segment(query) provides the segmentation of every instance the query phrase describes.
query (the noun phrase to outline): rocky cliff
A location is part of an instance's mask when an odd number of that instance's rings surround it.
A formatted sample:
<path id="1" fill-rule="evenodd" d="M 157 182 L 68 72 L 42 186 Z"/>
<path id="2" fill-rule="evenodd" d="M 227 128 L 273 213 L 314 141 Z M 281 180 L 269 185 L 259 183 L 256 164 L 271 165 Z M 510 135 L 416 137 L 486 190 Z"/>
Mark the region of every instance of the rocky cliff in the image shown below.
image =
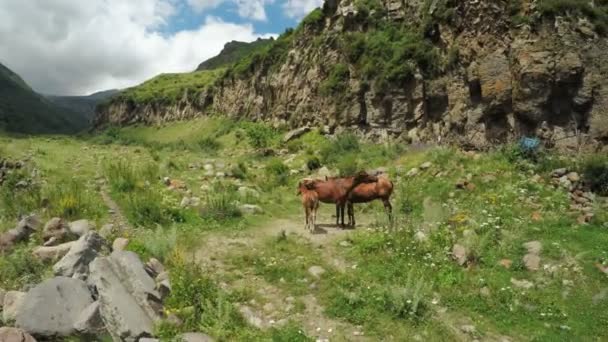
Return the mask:
<path id="1" fill-rule="evenodd" d="M 330 132 L 353 128 L 372 138 L 398 136 L 412 141 L 451 142 L 477 148 L 513 140 L 522 135 L 538 135 L 549 145 L 572 149 L 604 147 L 608 140 L 608 41 L 604 35 L 608 6 L 578 1 L 563 1 L 556 6 L 552 0 L 453 1 L 449 0 L 327 0 L 322 9 L 312 12 L 296 30 L 288 32 L 275 41 L 271 47 L 236 64 L 216 80 L 214 85 L 194 94 L 185 90 L 182 101 L 169 106 L 145 105 L 116 101 L 98 110 L 97 124 L 136 122 L 155 123 L 217 112 L 235 117 L 266 121 L 291 127 L 318 126 Z"/>

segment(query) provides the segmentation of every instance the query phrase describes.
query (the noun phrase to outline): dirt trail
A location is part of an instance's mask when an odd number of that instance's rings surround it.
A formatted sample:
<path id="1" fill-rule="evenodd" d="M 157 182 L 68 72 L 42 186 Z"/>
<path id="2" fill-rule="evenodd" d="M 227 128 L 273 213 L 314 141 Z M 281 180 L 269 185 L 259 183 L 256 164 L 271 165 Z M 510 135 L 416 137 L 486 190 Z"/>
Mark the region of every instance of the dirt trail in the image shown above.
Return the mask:
<path id="1" fill-rule="evenodd" d="M 117 203 L 112 199 L 106 186 L 102 186 L 100 190 L 101 196 L 105 204 L 108 208 L 110 215 L 110 222 L 114 225 L 114 229 L 118 231 L 124 231 L 130 229 L 130 225 L 129 224 Z"/>

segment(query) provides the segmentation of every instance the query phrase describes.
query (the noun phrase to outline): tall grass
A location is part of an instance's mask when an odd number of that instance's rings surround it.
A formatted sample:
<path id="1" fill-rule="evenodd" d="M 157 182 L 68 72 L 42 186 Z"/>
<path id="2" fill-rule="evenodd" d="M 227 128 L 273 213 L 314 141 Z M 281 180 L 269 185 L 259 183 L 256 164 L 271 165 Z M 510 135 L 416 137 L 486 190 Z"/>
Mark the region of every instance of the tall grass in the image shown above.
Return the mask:
<path id="1" fill-rule="evenodd" d="M 42 198 L 41 187 L 39 183 L 32 181 L 25 170 L 15 170 L 6 178 L 2 186 L 0 186 L 0 215 L 10 219 L 20 217 L 18 216 L 28 214 L 40 207 Z"/>
<path id="2" fill-rule="evenodd" d="M 83 180 L 75 179 L 65 180 L 54 182 L 44 192 L 46 197 L 49 201 L 49 215 L 69 219 L 78 219 L 85 218 L 92 219 L 97 218 L 103 215 L 103 208 L 100 204 L 100 200 L 98 194 L 87 187 Z"/>

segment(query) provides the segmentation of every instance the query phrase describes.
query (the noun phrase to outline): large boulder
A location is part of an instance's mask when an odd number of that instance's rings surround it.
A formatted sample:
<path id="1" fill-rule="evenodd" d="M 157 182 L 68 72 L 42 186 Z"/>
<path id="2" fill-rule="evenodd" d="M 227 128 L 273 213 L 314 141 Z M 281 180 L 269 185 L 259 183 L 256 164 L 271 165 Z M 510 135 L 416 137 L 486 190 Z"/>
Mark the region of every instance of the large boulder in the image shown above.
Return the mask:
<path id="1" fill-rule="evenodd" d="M 93 231 L 84 235 L 73 245 L 68 253 L 57 263 L 52 267 L 55 275 L 60 276 L 86 278 L 89 269 L 89 265 L 98 255 L 106 241 L 99 235 Z"/>
<path id="2" fill-rule="evenodd" d="M 8 291 L 4 296 L 2 308 L 2 314 L 3 314 L 2 318 L 4 322 L 7 322 L 15 320 L 18 311 L 25 297 L 26 293 L 17 291 Z"/>
<path id="3" fill-rule="evenodd" d="M 63 219 L 59 218 L 53 218 L 45 224 L 43 231 L 43 239 L 45 242 L 45 246 L 52 245 L 67 241 L 72 239 L 73 235 L 69 230 L 68 225 Z"/>
<path id="4" fill-rule="evenodd" d="M 32 253 L 36 258 L 44 262 L 51 262 L 56 261 L 60 259 L 65 256 L 76 243 L 77 242 L 73 241 L 69 242 L 55 246 L 39 246 L 33 249 Z"/>
<path id="5" fill-rule="evenodd" d="M 26 332 L 20 329 L 7 327 L 2 327 L 0 330 L 0 342 L 37 342 L 34 338 Z"/>
<path id="6" fill-rule="evenodd" d="M 78 332 L 82 334 L 88 334 L 93 335 L 98 334 L 104 330 L 103 322 L 101 318 L 100 311 L 100 305 L 98 301 L 96 301 L 91 304 L 83 311 L 81 313 L 78 318 L 74 324 L 74 329 Z"/>
<path id="7" fill-rule="evenodd" d="M 95 224 L 92 222 L 88 220 L 77 220 L 79 221 L 70 222 L 69 227 L 70 232 L 79 236 L 82 236 L 86 234 L 91 231 L 95 230 Z"/>
<path id="8" fill-rule="evenodd" d="M 23 329 L 34 336 L 46 338 L 57 337 L 64 337 L 69 336 L 75 333 L 74 325 L 80 317 L 80 315 L 93 301 L 91 294 L 85 282 L 77 279 L 62 277 L 57 277 L 45 281 L 30 290 L 25 296 L 22 303 L 17 310 L 16 321 L 16 326 Z"/>
<path id="9" fill-rule="evenodd" d="M 161 318 L 162 310 L 161 295 L 155 290 L 156 285 L 154 280 L 149 276 L 136 253 L 125 251 L 116 251 L 107 257 L 99 257 L 91 263 L 89 280 L 97 289 L 99 295 L 100 309 L 101 316 L 107 330 L 115 340 L 130 341 L 136 341 L 140 338 L 153 336 L 155 322 Z"/>

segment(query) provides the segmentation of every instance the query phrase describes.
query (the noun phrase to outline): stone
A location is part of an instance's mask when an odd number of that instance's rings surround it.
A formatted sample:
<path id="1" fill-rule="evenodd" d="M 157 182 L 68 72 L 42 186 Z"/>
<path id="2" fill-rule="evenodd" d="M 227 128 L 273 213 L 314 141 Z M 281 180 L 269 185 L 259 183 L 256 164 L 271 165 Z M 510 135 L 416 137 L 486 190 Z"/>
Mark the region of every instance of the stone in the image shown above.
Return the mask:
<path id="1" fill-rule="evenodd" d="M 79 318 L 81 312 L 83 312 L 93 301 L 91 294 L 85 282 L 77 279 L 62 277 L 57 277 L 45 281 L 30 290 L 25 296 L 22 303 L 17 312 L 16 319 L 16 326 L 23 329 L 32 335 L 46 338 L 55 337 L 66 337 L 75 333 L 74 325 Z"/>
<path id="2" fill-rule="evenodd" d="M 80 237 L 71 248 L 67 254 L 57 263 L 53 267 L 54 274 L 58 276 L 73 277 L 77 277 L 85 279 L 88 274 L 89 269 L 89 265 L 99 254 L 103 245 L 105 244 L 105 240 L 95 232 L 91 231 Z"/>
<path id="3" fill-rule="evenodd" d="M 343 247 L 347 248 L 352 246 L 352 245 L 348 240 L 344 240 L 339 243 L 339 244 L 342 248 Z"/>
<path id="4" fill-rule="evenodd" d="M 455 244 L 453 247 L 452 252 L 452 256 L 460 266 L 462 266 L 466 264 L 468 260 L 468 255 L 467 251 L 465 247 L 459 244 Z"/>
<path id="5" fill-rule="evenodd" d="M 525 255 L 523 259 L 523 261 L 526 267 L 529 271 L 538 271 L 540 268 L 540 258 L 538 255 L 529 253 L 530 254 Z"/>
<path id="6" fill-rule="evenodd" d="M 491 295 L 491 291 L 487 286 L 480 289 L 480 295 L 484 297 L 490 297 Z"/>
<path id="7" fill-rule="evenodd" d="M 145 265 L 145 269 L 148 274 L 153 278 L 156 278 L 161 274 L 165 272 L 165 268 L 161 262 L 158 259 L 154 258 L 150 258 L 148 262 Z"/>
<path id="8" fill-rule="evenodd" d="M 214 169 L 214 168 L 213 164 L 207 163 L 209 164 L 205 164 L 203 168 L 204 168 L 205 171 L 213 171 Z"/>
<path id="9" fill-rule="evenodd" d="M 144 337 L 146 338 L 140 338 L 138 342 L 160 342 L 160 340 L 155 338 L 150 338 Z"/>
<path id="10" fill-rule="evenodd" d="M 460 328 L 461 331 L 468 334 L 475 334 L 476 332 L 476 327 L 472 325 L 462 325 Z"/>
<path id="11" fill-rule="evenodd" d="M 575 183 L 580 181 L 581 179 L 580 175 L 576 172 L 571 172 L 567 174 L 567 177 L 569 181 Z"/>
<path id="12" fill-rule="evenodd" d="M 542 243 L 539 241 L 531 241 L 523 244 L 523 247 L 531 254 L 538 255 L 541 253 L 542 249 Z"/>
<path id="13" fill-rule="evenodd" d="M 239 196 L 243 199 L 254 198 L 256 199 L 260 197 L 260 195 L 258 191 L 248 187 L 242 186 L 238 188 L 238 190 Z"/>
<path id="14" fill-rule="evenodd" d="M 13 291 L 9 291 L 5 293 L 2 308 L 2 314 L 3 314 L 2 318 L 3 322 L 7 322 L 15 320 L 19 309 L 22 304 L 26 294 L 25 292 Z"/>
<path id="15" fill-rule="evenodd" d="M 112 250 L 115 251 L 122 251 L 126 249 L 130 241 L 129 239 L 125 238 L 116 238 L 113 243 L 112 246 Z"/>
<path id="16" fill-rule="evenodd" d="M 326 270 L 324 268 L 314 265 L 316 266 L 312 266 L 308 269 L 308 273 L 314 277 L 318 279 L 325 273 L 326 273 Z"/>
<path id="17" fill-rule="evenodd" d="M 422 231 L 418 231 L 414 236 L 415 240 L 419 242 L 424 242 L 428 241 L 428 236 L 423 232 Z"/>
<path id="18" fill-rule="evenodd" d="M 553 170 L 551 174 L 552 177 L 555 178 L 560 178 L 564 176 L 568 173 L 568 170 L 565 168 L 558 168 L 560 169 Z"/>
<path id="19" fill-rule="evenodd" d="M 156 285 L 154 281 L 147 273 L 142 262 L 135 253 L 126 251 L 114 251 L 110 256 L 97 258 L 91 263 L 89 281 L 97 288 L 99 299 L 101 317 L 109 334 L 116 340 L 134 342 L 140 338 L 153 336 L 154 324 L 160 320 L 162 313 L 161 295 L 155 290 Z"/>
<path id="20" fill-rule="evenodd" d="M 330 177 L 334 174 L 325 166 L 322 166 L 317 172 L 317 177 L 323 179 L 326 177 Z"/>
<path id="21" fill-rule="evenodd" d="M 250 307 L 245 305 L 241 305 L 239 308 L 239 311 L 245 320 L 248 324 L 259 329 L 263 329 L 265 327 L 263 319 L 262 319 L 260 314 L 256 312 Z"/>
<path id="22" fill-rule="evenodd" d="M 69 225 L 69 230 L 74 234 L 75 234 L 80 237 L 93 230 L 95 230 L 95 224 L 92 222 L 88 220 L 80 220 L 72 222 Z"/>
<path id="23" fill-rule="evenodd" d="M 157 289 L 160 295 L 162 300 L 163 300 L 169 296 L 171 292 L 171 287 L 169 278 L 164 280 L 160 281 L 157 286 Z"/>
<path id="24" fill-rule="evenodd" d="M 413 177 L 417 176 L 420 172 L 420 169 L 416 168 L 411 168 L 406 174 L 407 177 Z"/>
<path id="25" fill-rule="evenodd" d="M 98 334 L 105 329 L 101 317 L 99 309 L 100 307 L 99 301 L 95 301 L 88 306 L 85 310 L 80 313 L 74 324 L 74 328 L 78 333 L 85 334 Z"/>
<path id="26" fill-rule="evenodd" d="M 19 222 L 16 227 L 6 232 L 0 236 L 0 253 L 11 250 L 15 244 L 28 240 L 30 235 L 39 229 L 41 224 L 36 215 L 33 215 L 26 217 Z"/>
<path id="27" fill-rule="evenodd" d="M 529 289 L 535 286 L 534 285 L 532 282 L 531 282 L 527 280 L 520 280 L 513 278 L 510 279 L 511 283 L 516 287 L 524 289 Z"/>
<path id="28" fill-rule="evenodd" d="M 36 339 L 26 332 L 20 329 L 8 327 L 2 327 L 0 330 L 0 342 L 36 342 Z"/>
<path id="29" fill-rule="evenodd" d="M 186 342 L 214 342 L 213 338 L 205 334 L 201 333 L 185 333 L 181 335 L 180 334 L 181 341 Z"/>
<path id="30" fill-rule="evenodd" d="M 420 169 L 422 170 L 426 170 L 430 168 L 433 164 L 430 162 L 426 162 L 421 165 L 420 164 Z"/>
<path id="31" fill-rule="evenodd" d="M 246 215 L 247 214 L 251 215 L 254 214 L 262 214 L 263 212 L 263 210 L 260 206 L 256 205 L 248 204 L 244 204 L 239 206 L 239 211 L 240 209 L 241 213 Z"/>
<path id="32" fill-rule="evenodd" d="M 307 133 L 311 130 L 310 127 L 300 127 L 302 128 L 295 129 L 286 133 L 283 139 L 283 142 L 286 143 L 292 140 L 294 140 L 302 136 Z"/>
<path id="33" fill-rule="evenodd" d="M 32 252 L 33 256 L 40 260 L 44 262 L 55 262 L 65 256 L 74 245 L 75 245 L 76 241 L 72 241 L 55 246 L 41 246 L 34 248 Z"/>
<path id="34" fill-rule="evenodd" d="M 508 259 L 503 259 L 499 261 L 499 265 L 500 265 L 507 269 L 510 269 L 512 265 L 512 260 Z"/>
<path id="35" fill-rule="evenodd" d="M 68 228 L 67 223 L 63 219 L 59 218 L 53 218 L 44 225 L 43 231 L 43 240 L 46 241 L 45 246 L 51 246 L 63 242 L 70 240 L 72 235 Z"/>
<path id="36" fill-rule="evenodd" d="M 107 239 L 111 237 L 115 232 L 115 228 L 114 224 L 104 224 L 99 231 L 100 236 L 101 236 L 105 239 Z"/>

